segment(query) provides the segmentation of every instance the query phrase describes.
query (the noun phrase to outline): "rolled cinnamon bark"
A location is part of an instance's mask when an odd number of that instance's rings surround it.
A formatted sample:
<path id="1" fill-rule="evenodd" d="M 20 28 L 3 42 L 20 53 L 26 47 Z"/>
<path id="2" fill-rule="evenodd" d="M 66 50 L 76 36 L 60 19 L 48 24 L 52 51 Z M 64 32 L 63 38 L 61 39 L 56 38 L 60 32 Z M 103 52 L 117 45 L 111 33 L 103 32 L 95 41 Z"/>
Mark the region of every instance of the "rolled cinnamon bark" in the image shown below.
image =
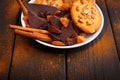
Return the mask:
<path id="1" fill-rule="evenodd" d="M 50 34 L 50 32 L 46 30 L 38 29 L 33 28 L 21 27 L 23 26 L 11 25 L 10 23 L 9 27 L 13 29 L 17 29 L 25 31 L 34 32 L 36 32 L 46 34 Z"/>
<path id="2" fill-rule="evenodd" d="M 28 11 L 24 5 L 21 0 L 17 0 L 18 4 L 20 5 L 21 9 L 23 12 L 24 16 L 27 16 L 28 15 Z"/>
<path id="3" fill-rule="evenodd" d="M 49 35 L 44 34 L 36 32 L 28 32 L 17 29 L 14 30 L 16 34 L 24 36 L 35 39 L 47 42 L 50 42 L 48 43 L 52 42 L 52 40 L 49 36 Z"/>

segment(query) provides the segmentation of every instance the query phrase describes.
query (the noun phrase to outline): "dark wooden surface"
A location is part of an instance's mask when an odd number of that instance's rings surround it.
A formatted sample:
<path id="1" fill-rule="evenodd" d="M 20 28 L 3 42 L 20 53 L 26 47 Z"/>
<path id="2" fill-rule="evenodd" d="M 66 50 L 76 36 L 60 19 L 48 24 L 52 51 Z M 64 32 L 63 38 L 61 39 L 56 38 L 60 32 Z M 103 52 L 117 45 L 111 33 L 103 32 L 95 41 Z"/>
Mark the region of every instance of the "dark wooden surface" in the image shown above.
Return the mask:
<path id="1" fill-rule="evenodd" d="M 15 24 L 20 25 L 20 20 L 19 22 L 20 14 L 20 9 L 16 1 L 17 0 L 1 0 L 0 5 L 0 80 L 120 80 L 120 1 L 118 0 L 97 0 L 97 4 L 99 5 L 103 12 L 105 20 L 104 27 L 101 33 L 95 40 L 88 44 L 84 46 L 72 49 L 66 49 L 68 50 L 62 49 L 63 50 L 49 48 L 39 44 L 33 40 L 32 39 L 17 35 L 14 34 L 12 30 L 8 28 L 8 24 Z M 23 0 L 23 2 L 27 2 L 27 0 Z"/>

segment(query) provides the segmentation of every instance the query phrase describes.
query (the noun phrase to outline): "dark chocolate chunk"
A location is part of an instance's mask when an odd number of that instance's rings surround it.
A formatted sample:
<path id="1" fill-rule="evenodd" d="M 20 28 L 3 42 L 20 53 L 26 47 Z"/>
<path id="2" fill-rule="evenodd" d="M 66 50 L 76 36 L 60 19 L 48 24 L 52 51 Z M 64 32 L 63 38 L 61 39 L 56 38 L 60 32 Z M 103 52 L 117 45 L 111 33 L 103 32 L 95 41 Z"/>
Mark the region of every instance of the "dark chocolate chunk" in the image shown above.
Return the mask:
<path id="1" fill-rule="evenodd" d="M 39 28 L 41 28 L 42 25 L 47 23 L 47 20 L 43 18 L 38 17 L 34 12 L 28 11 L 28 14 L 30 27 Z"/>
<path id="2" fill-rule="evenodd" d="M 62 17 L 70 11 L 65 10 L 61 10 L 61 14 L 60 12 L 58 16 L 61 17 Z"/>
<path id="3" fill-rule="evenodd" d="M 67 46 L 68 45 L 72 45 L 77 43 L 76 38 L 67 38 L 66 41 Z"/>
<path id="4" fill-rule="evenodd" d="M 61 31 L 63 32 L 60 34 L 61 41 L 65 43 L 66 44 L 67 44 L 70 43 L 68 44 L 73 43 L 68 39 L 74 38 L 78 35 L 77 34 L 74 29 L 72 23 L 73 22 L 70 22 L 68 27 L 67 28 L 63 27 L 62 27 Z M 69 41 L 69 42 L 68 43 L 68 41 Z"/>
<path id="5" fill-rule="evenodd" d="M 45 23 L 41 25 L 40 28 L 41 29 L 47 30 L 49 25 L 51 25 L 49 23 Z"/>
<path id="6" fill-rule="evenodd" d="M 52 34 L 51 32 L 50 37 L 53 39 L 51 40 L 55 40 L 60 41 L 60 35 L 56 34 Z"/>
<path id="7" fill-rule="evenodd" d="M 63 26 L 60 21 L 60 18 L 54 15 L 50 18 L 50 22 L 52 26 L 53 25 L 59 28 L 60 30 L 62 26 L 63 28 Z"/>
<path id="8" fill-rule="evenodd" d="M 52 15 L 47 11 L 46 10 L 43 14 L 43 12 L 39 12 L 37 15 L 40 17 L 45 18 L 47 18 L 48 15 Z"/>
<path id="9" fill-rule="evenodd" d="M 26 6 L 24 7 L 26 7 L 28 11 L 31 11 L 35 13 L 36 14 L 38 14 L 40 11 L 42 13 L 53 14 L 57 11 L 61 10 L 57 8 L 49 5 L 40 4 L 36 4 L 28 3 L 24 5 Z M 47 12 L 46 13 L 46 11 L 47 11 Z"/>

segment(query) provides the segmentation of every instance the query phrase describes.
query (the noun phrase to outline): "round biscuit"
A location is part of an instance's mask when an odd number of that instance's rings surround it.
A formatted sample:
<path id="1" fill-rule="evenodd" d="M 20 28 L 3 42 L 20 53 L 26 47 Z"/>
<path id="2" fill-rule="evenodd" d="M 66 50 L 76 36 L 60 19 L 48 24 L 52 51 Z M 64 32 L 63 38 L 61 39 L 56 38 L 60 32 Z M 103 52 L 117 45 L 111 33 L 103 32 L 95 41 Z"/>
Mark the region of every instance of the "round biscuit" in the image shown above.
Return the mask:
<path id="1" fill-rule="evenodd" d="M 92 33 L 96 32 L 99 28 L 101 24 L 101 17 L 100 13 L 95 4 L 95 3 L 88 2 L 83 4 L 81 2 L 77 1 L 75 2 L 74 2 L 71 8 L 71 16 L 74 23 L 74 24 L 86 33 Z"/>

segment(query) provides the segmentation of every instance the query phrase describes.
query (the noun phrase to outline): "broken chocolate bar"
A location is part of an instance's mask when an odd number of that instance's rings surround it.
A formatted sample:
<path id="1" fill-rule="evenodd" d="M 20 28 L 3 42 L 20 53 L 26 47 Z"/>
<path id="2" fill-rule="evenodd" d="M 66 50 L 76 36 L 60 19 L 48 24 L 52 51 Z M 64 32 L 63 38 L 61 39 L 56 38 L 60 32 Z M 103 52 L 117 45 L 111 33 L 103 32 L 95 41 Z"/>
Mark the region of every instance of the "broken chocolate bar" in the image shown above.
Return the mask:
<path id="1" fill-rule="evenodd" d="M 55 12 L 61 10 L 57 8 L 49 5 L 37 4 L 28 3 L 26 4 L 25 5 L 28 11 L 34 12 L 36 14 L 40 13 L 38 12 L 46 13 L 47 11 L 47 15 L 49 13 L 50 14 L 54 14 Z"/>
<path id="2" fill-rule="evenodd" d="M 47 22 L 47 20 L 43 18 L 38 17 L 34 12 L 28 11 L 28 13 L 29 21 L 28 19 L 30 27 L 39 28 L 44 24 L 48 23 Z"/>
<path id="3" fill-rule="evenodd" d="M 77 35 L 77 34 L 74 29 L 72 23 L 73 22 L 70 22 L 68 27 L 67 28 L 63 27 L 62 27 L 61 31 L 63 32 L 60 34 L 61 39 L 65 44 L 70 45 L 72 44 L 68 44 L 67 38 L 68 39 L 72 38 L 72 39 L 76 37 Z M 71 41 L 70 43 L 72 43 Z"/>

